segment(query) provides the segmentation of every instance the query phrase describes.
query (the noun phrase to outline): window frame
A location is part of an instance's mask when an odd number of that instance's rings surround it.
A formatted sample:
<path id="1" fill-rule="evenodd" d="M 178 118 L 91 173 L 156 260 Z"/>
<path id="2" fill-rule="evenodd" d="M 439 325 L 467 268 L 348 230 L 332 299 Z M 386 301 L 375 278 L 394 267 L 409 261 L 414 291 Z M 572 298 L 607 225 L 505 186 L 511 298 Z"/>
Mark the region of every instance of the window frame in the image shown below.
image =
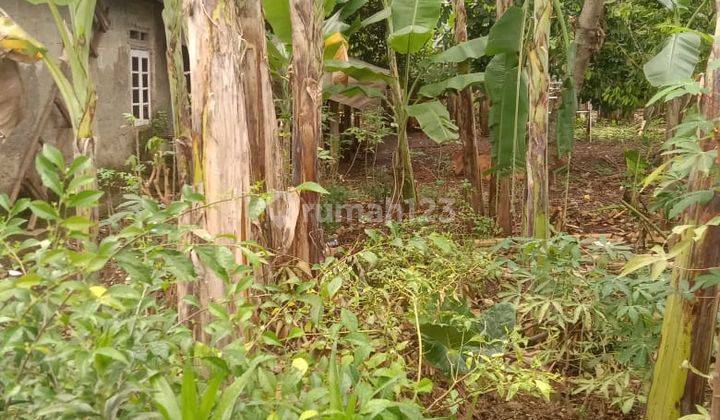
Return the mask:
<path id="1" fill-rule="evenodd" d="M 130 51 L 129 75 L 130 79 L 130 98 L 131 102 L 130 109 L 130 113 L 134 118 L 134 126 L 140 126 L 149 125 L 152 116 L 151 67 L 151 55 L 149 50 L 136 48 L 131 48 Z M 137 70 L 133 70 L 133 59 L 137 59 L 138 66 Z M 147 62 L 147 69 L 143 72 L 142 63 L 144 58 Z M 137 86 L 133 85 L 133 77 L 137 73 Z M 138 103 L 134 99 L 134 92 L 138 90 Z M 147 101 L 143 100 L 143 92 L 147 89 Z M 143 84 L 143 75 L 147 75 L 147 84 Z M 137 105 L 138 109 L 138 116 L 136 117 L 134 109 Z M 144 106 L 147 106 L 147 113 L 144 112 Z"/>

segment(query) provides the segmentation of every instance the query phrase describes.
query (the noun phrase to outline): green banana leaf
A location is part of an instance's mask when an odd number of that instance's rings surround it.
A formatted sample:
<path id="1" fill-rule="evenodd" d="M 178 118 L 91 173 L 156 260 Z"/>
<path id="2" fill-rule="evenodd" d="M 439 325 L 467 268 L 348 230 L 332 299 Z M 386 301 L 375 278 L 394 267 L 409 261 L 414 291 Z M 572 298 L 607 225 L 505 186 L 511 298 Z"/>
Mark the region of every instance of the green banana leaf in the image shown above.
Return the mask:
<path id="1" fill-rule="evenodd" d="M 289 0 L 263 0 L 263 9 L 265 16 L 265 18 L 270 25 L 275 35 L 284 43 L 291 46 L 292 40 L 292 28 L 290 14 L 290 9 Z"/>
<path id="2" fill-rule="evenodd" d="M 514 6 L 509 8 L 495 24 L 491 28 L 488 37 L 485 55 L 494 55 L 504 53 L 519 52 L 522 44 L 523 36 L 524 9 Z"/>
<path id="3" fill-rule="evenodd" d="M 513 165 L 513 155 L 515 158 L 514 165 L 521 168 L 524 164 L 526 148 L 526 125 L 528 118 L 528 83 L 525 73 L 518 70 L 518 58 L 515 53 L 497 55 L 492 59 L 485 71 L 485 82 L 486 90 L 492 102 L 489 117 L 490 138 L 492 147 L 492 158 L 496 165 L 496 170 L 502 172 L 512 169 Z"/>
<path id="4" fill-rule="evenodd" d="M 416 118 L 422 130 L 433 140 L 438 143 L 442 143 L 451 140 L 455 140 L 459 138 L 458 131 L 458 127 L 453 124 L 448 111 L 442 103 L 438 101 L 431 101 L 409 106 L 407 108 L 408 116 Z"/>
<path id="5" fill-rule="evenodd" d="M 572 152 L 573 146 L 575 117 L 578 107 L 576 91 L 571 78 L 567 77 L 563 82 L 557 118 L 556 123 L 556 132 L 557 148 L 559 156 L 568 155 Z"/>
<path id="6" fill-rule="evenodd" d="M 481 72 L 476 73 L 460 74 L 442 81 L 426 85 L 419 89 L 418 94 L 425 97 L 432 98 L 440 95 L 447 90 L 460 91 L 470 86 L 484 83 L 485 79 L 485 74 Z"/>
<path id="7" fill-rule="evenodd" d="M 392 12 L 391 15 L 393 26 L 393 32 L 389 38 L 391 48 L 400 53 L 407 54 L 418 52 L 433 36 L 434 30 L 441 13 L 442 7 L 442 2 L 437 0 L 393 0 L 391 7 Z"/>
<path id="8" fill-rule="evenodd" d="M 383 81 L 388 83 L 392 81 L 391 76 L 387 73 L 378 70 L 378 69 L 363 62 L 356 61 L 325 60 L 324 65 L 324 70 L 327 72 L 341 72 L 361 82 Z"/>
<path id="9" fill-rule="evenodd" d="M 358 86 L 360 85 L 352 86 L 338 85 L 332 84 L 334 85 L 328 85 L 323 88 L 323 98 L 328 99 L 335 95 L 341 95 L 350 98 L 359 95 L 363 95 L 370 98 L 380 98 L 384 96 L 382 90 L 369 86 Z"/>
<path id="10" fill-rule="evenodd" d="M 643 67 L 646 79 L 655 87 L 660 87 L 683 81 L 690 80 L 693 74 L 699 59 L 701 39 L 697 34 L 690 32 L 672 34 L 666 41 L 662 50 L 648 62 Z"/>
<path id="11" fill-rule="evenodd" d="M 365 19 L 361 23 L 361 27 L 365 27 L 385 20 L 391 17 L 391 8 L 384 8 L 371 16 Z"/>
<path id="12" fill-rule="evenodd" d="M 482 57 L 485 53 L 488 38 L 484 36 L 467 41 L 456 45 L 436 55 L 432 60 L 435 63 L 460 63 L 470 59 Z"/>

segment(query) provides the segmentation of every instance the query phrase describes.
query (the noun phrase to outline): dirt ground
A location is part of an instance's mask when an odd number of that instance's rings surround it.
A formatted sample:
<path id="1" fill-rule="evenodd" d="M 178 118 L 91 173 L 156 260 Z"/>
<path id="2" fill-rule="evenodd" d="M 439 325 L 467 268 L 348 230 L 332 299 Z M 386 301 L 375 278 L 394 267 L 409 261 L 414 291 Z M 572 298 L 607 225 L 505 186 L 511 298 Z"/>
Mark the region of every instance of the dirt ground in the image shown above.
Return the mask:
<path id="1" fill-rule="evenodd" d="M 635 211 L 622 203 L 631 201 L 624 153 L 626 149 L 647 150 L 639 139 L 610 139 L 576 140 L 568 179 L 567 166 L 562 163 L 550 166 L 549 173 L 551 208 L 551 222 L 558 227 L 565 208 L 567 185 L 567 206 L 564 226 L 559 226 L 561 231 L 582 236 L 601 237 L 634 245 L 642 248 L 662 239 L 656 234 L 641 234 L 641 226 L 648 226 Z M 465 197 L 468 192 L 463 187 L 465 176 L 457 173 L 457 167 L 453 163 L 453 157 L 461 153 L 462 146 L 456 142 L 438 144 L 428 138 L 420 130 L 410 133 L 410 144 L 417 189 L 420 197 L 447 195 Z M 386 183 L 390 193 L 392 186 L 392 158 L 396 142 L 389 138 L 379 147 L 376 155 L 358 156 L 350 169 L 347 161 L 342 163 L 340 184 L 352 188 L 362 188 L 370 184 Z M 525 197 L 524 181 L 520 173 L 514 187 L 514 209 L 516 234 L 521 234 L 523 204 Z M 356 241 L 366 225 L 355 221 L 340 225 L 337 231 L 341 244 L 348 244 Z M 640 195 L 640 210 L 645 216 L 649 214 L 644 207 L 647 197 L 647 192 Z M 481 137 L 483 152 L 489 155 L 489 140 Z M 490 187 L 489 176 L 484 181 L 485 201 Z M 649 222 L 658 226 L 663 224 L 651 216 Z"/>

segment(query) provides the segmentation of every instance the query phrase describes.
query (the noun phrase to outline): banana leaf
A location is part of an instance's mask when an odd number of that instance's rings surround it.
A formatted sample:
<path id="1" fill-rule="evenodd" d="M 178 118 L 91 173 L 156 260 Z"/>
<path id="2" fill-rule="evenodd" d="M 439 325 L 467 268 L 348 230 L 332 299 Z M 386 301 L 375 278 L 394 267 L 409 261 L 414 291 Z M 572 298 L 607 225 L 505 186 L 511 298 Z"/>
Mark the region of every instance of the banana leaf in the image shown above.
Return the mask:
<path id="1" fill-rule="evenodd" d="M 435 0 L 393 0 L 391 7 L 392 12 L 391 15 L 393 26 L 393 32 L 389 38 L 391 48 L 400 53 L 407 54 L 418 52 L 432 37 L 442 9 L 442 2 Z"/>
<path id="2" fill-rule="evenodd" d="M 647 80 L 655 87 L 661 87 L 691 79 L 699 59 L 701 39 L 697 34 L 690 32 L 672 34 L 666 41 L 662 50 L 648 62 L 644 65 L 643 69 Z"/>
<path id="3" fill-rule="evenodd" d="M 490 138 L 492 147 L 492 157 L 498 171 L 507 171 L 513 168 L 513 155 L 515 158 L 514 163 L 515 167 L 523 167 L 526 149 L 526 125 L 528 118 L 528 84 L 526 74 L 518 69 L 518 58 L 515 53 L 497 55 L 493 58 L 486 69 L 485 76 L 486 91 L 490 97 L 492 102 L 489 117 Z"/>
<path id="4" fill-rule="evenodd" d="M 390 75 L 366 63 L 358 61 L 325 60 L 324 65 L 325 72 L 341 72 L 361 82 L 366 82 L 379 81 L 390 82 L 392 79 Z"/>
<path id="5" fill-rule="evenodd" d="M 482 57 L 485 53 L 488 37 L 479 37 L 456 45 L 436 55 L 432 60 L 435 63 L 460 63 L 470 59 Z"/>
<path id="6" fill-rule="evenodd" d="M 575 115 L 578 107 L 576 91 L 573 85 L 572 79 L 568 77 L 563 82 L 556 124 L 556 135 L 558 154 L 561 156 L 570 154 L 573 148 L 574 130 Z"/>
<path id="7" fill-rule="evenodd" d="M 31 36 L 17 24 L 0 8 L 0 57 L 5 56 L 15 61 L 29 62 L 33 62 L 42 58 L 46 51 L 45 47 Z"/>
<path id="8" fill-rule="evenodd" d="M 425 97 L 431 98 L 436 97 L 448 90 L 460 91 L 470 86 L 484 83 L 485 79 L 485 74 L 481 72 L 476 73 L 460 74 L 445 80 L 438 82 L 426 85 L 419 89 L 418 94 Z"/>
<path id="9" fill-rule="evenodd" d="M 485 54 L 488 55 L 494 55 L 504 53 L 519 52 L 522 44 L 523 36 L 523 28 L 524 12 L 522 8 L 514 6 L 509 8 L 495 24 L 491 28 L 489 32 Z"/>
<path id="10" fill-rule="evenodd" d="M 407 108 L 408 116 L 416 118 L 422 130 L 433 140 L 438 143 L 442 143 L 451 140 L 455 140 L 459 138 L 458 131 L 458 127 L 453 124 L 448 111 L 442 103 L 438 101 L 431 101 L 409 106 Z"/>

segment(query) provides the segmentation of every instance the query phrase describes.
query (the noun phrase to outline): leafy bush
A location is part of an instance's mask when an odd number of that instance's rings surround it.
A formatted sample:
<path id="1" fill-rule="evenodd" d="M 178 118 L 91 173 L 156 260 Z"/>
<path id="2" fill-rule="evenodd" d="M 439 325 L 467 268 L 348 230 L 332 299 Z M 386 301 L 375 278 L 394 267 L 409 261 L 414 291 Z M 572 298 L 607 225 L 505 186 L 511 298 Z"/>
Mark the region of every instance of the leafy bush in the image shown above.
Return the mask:
<path id="1" fill-rule="evenodd" d="M 79 190 L 92 179 L 81 175 L 89 160 L 80 157 L 67 166 L 59 151 L 46 145 L 36 164 L 43 181 L 58 197 L 56 202 L 20 200 L 12 204 L 4 194 L 0 198 L 4 213 L 0 218 L 0 325 L 1 354 L 6 362 L 0 374 L 0 411 L 13 418 L 71 418 L 95 416 L 110 418 L 164 417 L 169 418 L 236 418 L 241 411 L 244 418 L 308 418 L 318 415 L 421 417 L 420 407 L 406 396 L 414 395 L 415 383 L 407 378 L 400 347 L 377 352 L 375 340 L 360 329 L 357 317 L 344 308 L 336 318 L 330 295 L 320 293 L 316 281 L 303 281 L 289 269 L 283 282 L 273 285 L 253 284 L 252 267 L 235 264 L 229 249 L 213 244 L 213 240 L 193 226 L 178 226 L 177 219 L 203 198 L 185 189 L 183 200 L 162 205 L 143 197 L 129 195 L 116 214 L 100 223 L 103 239 L 94 241 L 88 231 L 96 228 L 87 218 L 74 214 L 76 209 L 95 205 L 103 193 Z M 213 343 L 228 342 L 221 350 L 195 342 L 190 331 L 177 316 L 170 297 L 176 282 L 196 280 L 195 266 L 186 255 L 197 254 L 203 265 L 228 282 L 229 296 L 236 310 L 230 312 L 218 302 L 194 310 L 191 317 L 208 310 L 213 320 L 207 328 Z M 28 210 L 47 224 L 41 232 L 26 231 Z M 201 244 L 184 244 L 182 238 L 192 231 L 207 240 Z M 251 262 L 262 260 L 250 244 L 240 244 Z M 230 331 L 240 331 L 240 338 L 230 341 Z M 192 296 L 186 302 L 198 305 Z"/>
<path id="2" fill-rule="evenodd" d="M 657 281 L 647 275 L 634 278 L 617 276 L 608 267 L 616 267 L 631 256 L 629 248 L 602 240 L 580 241 L 571 235 L 553 238 L 547 245 L 535 240 L 506 240 L 497 249 L 510 251 L 513 257 L 501 260 L 508 280 L 503 282 L 504 290 L 500 295 L 517 306 L 519 322 L 526 333 L 540 341 L 548 359 L 557 361 L 556 369 L 562 370 L 577 385 L 573 391 L 599 394 L 620 406 L 627 413 L 637 401 L 644 401 L 643 390 L 630 386 L 631 379 L 643 378 L 649 373 L 650 357 L 658 342 L 664 302 L 668 292 L 667 282 Z"/>

